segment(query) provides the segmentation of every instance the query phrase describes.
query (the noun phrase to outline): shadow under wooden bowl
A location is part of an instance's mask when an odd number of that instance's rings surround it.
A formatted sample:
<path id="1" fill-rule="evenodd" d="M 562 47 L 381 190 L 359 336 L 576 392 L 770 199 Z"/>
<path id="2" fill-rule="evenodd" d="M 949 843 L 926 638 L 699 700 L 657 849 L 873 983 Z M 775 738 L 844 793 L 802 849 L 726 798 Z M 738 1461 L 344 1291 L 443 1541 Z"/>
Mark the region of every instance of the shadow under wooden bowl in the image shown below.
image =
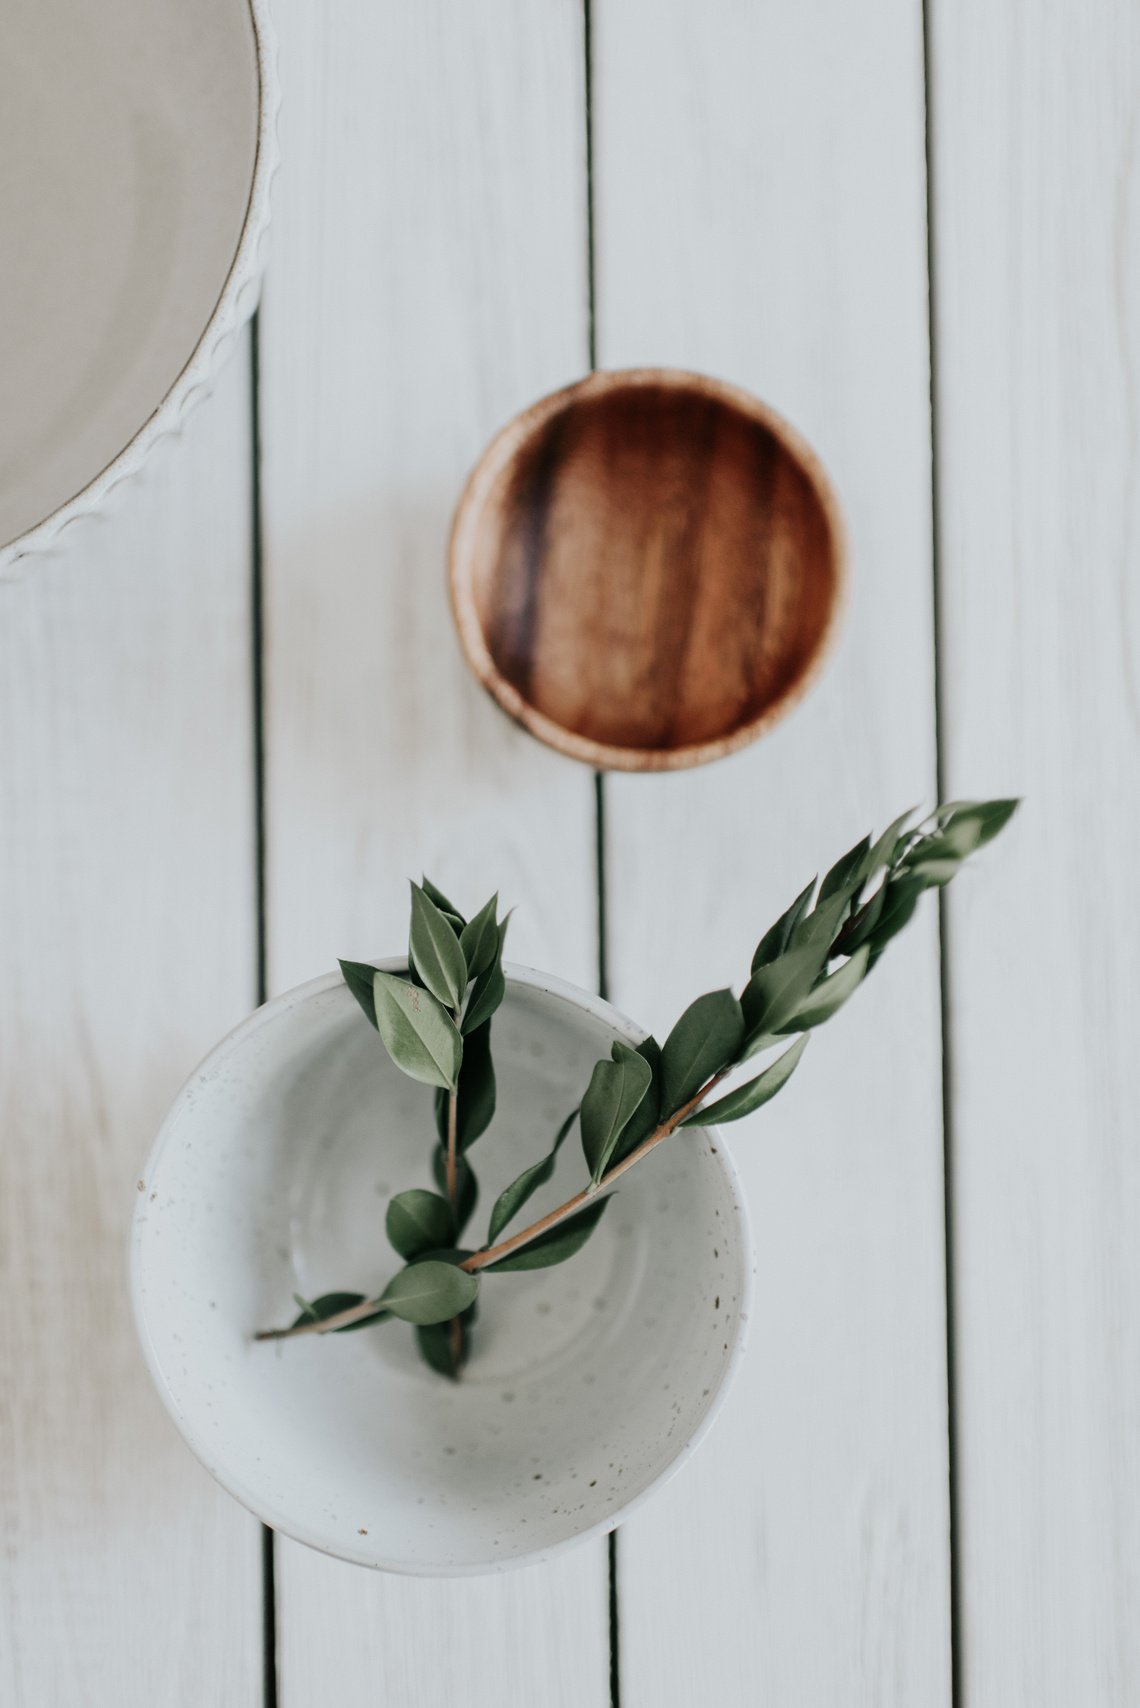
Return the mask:
<path id="1" fill-rule="evenodd" d="M 666 370 L 599 372 L 538 402 L 511 421 L 492 441 L 468 481 L 455 513 L 450 546 L 450 593 L 463 650 L 476 677 L 510 716 L 559 751 L 602 769 L 649 771 L 687 767 L 723 756 L 753 741 L 806 691 L 834 633 L 845 573 L 844 534 L 837 501 L 818 459 L 793 429 L 747 393 L 703 376 Z"/>

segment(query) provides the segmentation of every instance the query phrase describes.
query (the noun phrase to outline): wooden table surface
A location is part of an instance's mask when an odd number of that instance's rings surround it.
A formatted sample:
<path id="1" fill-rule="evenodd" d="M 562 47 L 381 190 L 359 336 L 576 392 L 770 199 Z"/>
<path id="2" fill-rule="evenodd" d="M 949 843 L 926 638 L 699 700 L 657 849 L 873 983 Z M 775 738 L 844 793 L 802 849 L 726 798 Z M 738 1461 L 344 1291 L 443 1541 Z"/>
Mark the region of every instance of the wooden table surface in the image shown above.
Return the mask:
<path id="1" fill-rule="evenodd" d="M 210 399 L 103 523 L 76 529 L 61 555 L 0 594 L 0 1697 L 6 1707 L 546 1708 L 1122 1705 L 1140 1701 L 1140 1005 L 1132 864 L 1140 838 L 1140 10 L 1124 1 L 930 0 L 928 15 L 903 0 L 571 0 L 278 0 L 283 150 L 261 314 Z M 432 1583 L 374 1576 L 264 1535 L 183 1448 L 147 1382 L 128 1313 L 125 1252 L 135 1180 L 165 1106 L 199 1055 L 266 992 L 403 941 L 407 876 L 425 870 L 467 902 L 498 886 L 517 908 L 513 955 L 609 994 L 646 1025 L 665 1026 L 694 992 L 737 977 L 742 952 L 813 870 L 910 802 L 1011 791 L 1027 797 L 1021 817 L 937 914 L 933 902 L 778 1104 L 731 1131 L 759 1242 L 758 1310 L 746 1369 L 698 1459 L 615 1539 L 503 1579 Z M 835 477 L 852 531 L 852 599 L 840 646 L 816 691 L 776 732 L 736 759 L 678 776 L 595 778 L 512 728 L 466 676 L 447 614 L 442 567 L 448 518 L 465 472 L 498 424 L 591 364 L 692 366 L 749 386 L 807 433 Z"/>

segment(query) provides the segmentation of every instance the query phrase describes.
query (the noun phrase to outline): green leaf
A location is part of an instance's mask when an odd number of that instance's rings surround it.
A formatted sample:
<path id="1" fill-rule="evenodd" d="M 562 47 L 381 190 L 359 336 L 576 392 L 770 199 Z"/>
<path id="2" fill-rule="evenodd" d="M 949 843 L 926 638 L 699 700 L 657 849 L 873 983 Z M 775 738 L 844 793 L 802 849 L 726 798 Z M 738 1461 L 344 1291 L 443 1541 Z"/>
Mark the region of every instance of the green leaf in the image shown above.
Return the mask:
<path id="1" fill-rule="evenodd" d="M 464 1039 L 463 1057 L 458 1086 L 457 1146 L 461 1152 L 469 1147 L 487 1130 L 494 1116 L 496 1105 L 496 1083 L 490 1044 L 491 1024 L 487 1022 Z M 448 1117 L 448 1093 L 438 1089 L 435 1094 L 435 1116 L 437 1135 L 446 1149 Z"/>
<path id="2" fill-rule="evenodd" d="M 937 808 L 936 819 L 944 825 L 967 819 L 976 823 L 980 831 L 975 846 L 980 848 L 996 837 L 1010 820 L 1021 804 L 1019 799 L 1013 798 L 978 802 L 954 802 Z"/>
<path id="3" fill-rule="evenodd" d="M 815 890 L 816 881 L 814 877 L 791 905 L 761 939 L 754 954 L 751 966 L 752 973 L 774 960 L 786 950 L 792 934 L 809 907 Z"/>
<path id="4" fill-rule="evenodd" d="M 461 1374 L 454 1361 L 450 1322 L 418 1326 L 414 1330 L 420 1355 L 429 1366 L 439 1374 L 454 1380 Z M 466 1329 L 473 1319 L 475 1307 L 471 1306 L 469 1310 L 460 1314 L 460 1320 Z M 465 1353 L 469 1343 L 466 1333 L 462 1342 Z"/>
<path id="5" fill-rule="evenodd" d="M 736 1088 L 713 1104 L 699 1108 L 683 1122 L 682 1126 L 705 1126 L 724 1123 L 739 1119 L 759 1108 L 777 1094 L 790 1077 L 798 1063 L 809 1040 L 809 1034 L 805 1033 L 773 1063 L 753 1079 Z"/>
<path id="6" fill-rule="evenodd" d="M 461 1021 L 463 1033 L 469 1033 L 487 1022 L 501 1005 L 506 993 L 506 983 L 502 968 L 502 952 L 511 915 L 509 913 L 497 926 L 497 942 L 492 959 L 473 985 L 466 1012 Z"/>
<path id="7" fill-rule="evenodd" d="M 852 916 L 843 929 L 835 946 L 840 953 L 851 954 L 871 937 L 882 913 L 889 886 L 885 880 L 869 899 Z"/>
<path id="8" fill-rule="evenodd" d="M 871 848 L 870 836 L 865 836 L 827 872 L 820 886 L 819 902 L 825 902 L 829 897 L 846 892 L 851 895 L 862 880 L 865 861 Z"/>
<path id="9" fill-rule="evenodd" d="M 1009 821 L 1020 803 L 1015 800 L 952 803 L 949 808 L 940 808 L 935 816 L 940 828 L 934 833 L 918 840 L 908 851 L 903 862 L 905 867 L 931 884 L 944 884 L 952 879 L 963 860 L 992 840 Z"/>
<path id="10" fill-rule="evenodd" d="M 506 982 L 498 957 L 475 982 L 469 1004 L 461 1023 L 464 1034 L 469 1034 L 490 1020 L 501 1004 L 506 994 Z"/>
<path id="11" fill-rule="evenodd" d="M 830 936 L 824 933 L 819 940 L 792 947 L 776 960 L 758 969 L 752 976 L 742 995 L 741 1002 L 747 1029 L 746 1056 L 755 1053 L 760 1036 L 779 1031 L 811 989 L 826 962 Z"/>
<path id="12" fill-rule="evenodd" d="M 821 982 L 806 996 L 783 1026 L 783 1031 L 805 1031 L 831 1017 L 848 999 L 858 987 L 868 971 L 871 949 L 865 945 L 854 953 L 844 965 Z"/>
<path id="13" fill-rule="evenodd" d="M 311 1301 L 306 1301 L 298 1294 L 293 1295 L 302 1311 L 291 1326 L 297 1327 L 308 1321 L 322 1321 L 344 1310 L 352 1308 L 364 1302 L 366 1295 L 352 1292 L 333 1292 L 321 1296 Z M 333 1333 L 345 1333 L 374 1324 L 378 1320 L 386 1318 L 388 1313 L 378 1307 L 376 1313 L 362 1318 L 341 1328 L 327 1331 Z"/>
<path id="14" fill-rule="evenodd" d="M 857 879 L 840 891 L 817 903 L 815 908 L 798 923 L 789 940 L 789 950 L 802 947 L 817 947 L 825 951 L 825 956 L 850 910 L 854 891 L 860 887 Z"/>
<path id="15" fill-rule="evenodd" d="M 478 1278 L 444 1260 L 432 1259 L 411 1263 L 391 1280 L 378 1301 L 384 1308 L 403 1320 L 421 1325 L 447 1321 L 459 1314 L 471 1304 L 478 1291 Z"/>
<path id="16" fill-rule="evenodd" d="M 596 1063 L 581 1106 L 580 1119 L 583 1151 L 594 1182 L 600 1181 L 623 1130 L 643 1100 L 653 1080 L 653 1073 L 649 1062 L 633 1048 L 618 1039 L 612 1043 L 611 1060 L 602 1059 Z"/>
<path id="17" fill-rule="evenodd" d="M 460 1150 L 466 1150 L 487 1130 L 494 1116 L 496 1107 L 496 1081 L 491 1050 L 491 1025 L 489 1020 L 465 1036 L 463 1047 L 463 1060 L 459 1080 L 458 1124 L 458 1145 Z"/>
<path id="18" fill-rule="evenodd" d="M 822 883 L 815 908 L 796 923 L 788 937 L 787 949 L 819 946 L 835 952 L 832 947 L 866 880 L 891 857 L 901 829 L 912 812 L 908 812 L 900 817 L 872 847 L 870 836 L 862 839 L 829 870 Z"/>
<path id="19" fill-rule="evenodd" d="M 451 1332 L 449 1322 L 419 1325 L 415 1329 L 417 1347 L 421 1357 L 436 1373 L 453 1380 L 460 1375 L 453 1355 Z"/>
<path id="20" fill-rule="evenodd" d="M 542 1159 L 521 1172 L 500 1194 L 492 1210 L 488 1232 L 488 1245 L 493 1245 L 505 1228 L 540 1186 L 548 1182 L 553 1175 L 558 1151 L 572 1128 L 579 1111 L 576 1107 L 559 1127 L 551 1151 Z"/>
<path id="21" fill-rule="evenodd" d="M 394 975 L 378 970 L 372 976 L 378 1031 L 394 1062 L 409 1076 L 423 1083 L 454 1089 L 459 1073 L 464 1044 L 454 1023 L 444 1007 L 430 992 Z"/>
<path id="22" fill-rule="evenodd" d="M 391 1246 L 406 1260 L 411 1260 L 430 1250 L 448 1245 L 456 1236 L 455 1219 L 450 1205 L 445 1197 L 424 1189 L 414 1188 L 397 1194 L 390 1200 L 386 1216 L 386 1230 Z"/>
<path id="23" fill-rule="evenodd" d="M 923 887 L 941 887 L 951 882 L 961 869 L 964 860 L 958 858 L 932 858 L 919 860 L 912 864 L 907 864 L 904 868 L 911 876 L 922 881 Z"/>
<path id="24" fill-rule="evenodd" d="M 498 896 L 497 892 L 462 930 L 460 941 L 469 977 L 474 978 L 491 966 L 500 949 L 497 918 Z"/>
<path id="25" fill-rule="evenodd" d="M 982 826 L 974 818 L 962 818 L 947 824 L 941 831 L 918 840 L 907 852 L 902 863 L 909 867 L 918 861 L 947 858 L 962 861 L 977 849 Z"/>
<path id="26" fill-rule="evenodd" d="M 418 1263 L 429 1261 L 445 1262 L 460 1267 L 473 1253 L 467 1249 L 461 1249 L 453 1245 L 447 1245 L 442 1247 L 425 1252 L 412 1261 Z M 468 1308 L 473 1313 L 477 1307 L 475 1300 Z"/>
<path id="27" fill-rule="evenodd" d="M 610 1160 L 612 1165 L 621 1161 L 655 1130 L 661 1120 L 661 1048 L 654 1036 L 649 1035 L 636 1046 L 636 1052 L 650 1065 L 651 1081 L 644 1098 L 620 1134 Z"/>
<path id="28" fill-rule="evenodd" d="M 460 1237 L 474 1210 L 478 1195 L 478 1187 L 475 1175 L 464 1155 L 460 1153 L 456 1158 L 457 1168 L 456 1178 L 457 1190 L 457 1199 L 455 1239 Z M 441 1144 L 434 1149 L 432 1159 L 432 1174 L 440 1193 L 447 1197 L 446 1144 Z"/>
<path id="29" fill-rule="evenodd" d="M 950 820 L 939 830 L 915 840 L 904 855 L 901 866 L 911 871 L 934 862 L 953 862 L 955 869 L 979 847 L 983 824 L 974 814 L 963 814 Z"/>
<path id="30" fill-rule="evenodd" d="M 341 959 L 339 963 L 343 978 L 371 1025 L 376 1028 L 377 1024 L 373 985 L 376 969 L 372 966 Z"/>
<path id="31" fill-rule="evenodd" d="M 470 1351 L 470 1330 L 477 1321 L 479 1302 L 477 1297 L 459 1316 L 459 1321 L 465 1331 L 462 1337 L 463 1354 L 458 1368 L 454 1363 L 450 1322 L 416 1326 L 414 1331 L 420 1356 L 438 1373 L 453 1379 L 458 1377 Z M 440 1261 L 459 1263 L 470 1253 L 454 1250 L 438 1253 Z"/>
<path id="32" fill-rule="evenodd" d="M 909 923 L 922 893 L 927 886 L 922 878 L 911 875 L 894 876 L 889 882 L 881 916 L 866 946 L 870 951 L 869 967 L 873 967 L 891 939 Z"/>
<path id="33" fill-rule="evenodd" d="M 449 920 L 420 886 L 411 883 L 410 958 L 426 988 L 443 1004 L 456 1011 L 461 1003 L 467 986 L 467 965 L 461 945 Z"/>
<path id="34" fill-rule="evenodd" d="M 574 1215 L 509 1256 L 487 1266 L 483 1273 L 517 1272 L 553 1266 L 573 1256 L 582 1248 L 593 1232 L 611 1200 L 611 1195 L 599 1198 Z"/>
<path id="35" fill-rule="evenodd" d="M 668 1116 L 684 1105 L 708 1079 L 735 1059 L 743 1042 L 744 1020 L 740 1003 L 730 990 L 722 989 L 700 996 L 686 1009 L 669 1034 L 662 1051 L 662 1114 Z"/>
<path id="36" fill-rule="evenodd" d="M 741 1064 L 766 1050 L 787 1044 L 787 1039 L 783 1034 L 760 1031 L 748 1036 L 745 1047 L 742 1052 L 739 1060 Z"/>
<path id="37" fill-rule="evenodd" d="M 456 935 L 466 922 L 460 910 L 424 875 L 421 881 L 421 887 L 430 900 L 443 912 L 451 916 L 456 922 Z"/>
<path id="38" fill-rule="evenodd" d="M 882 834 L 871 848 L 864 862 L 861 874 L 862 881 L 866 882 L 882 867 L 891 861 L 905 825 L 913 816 L 917 809 L 912 807 L 898 817 Z"/>
<path id="39" fill-rule="evenodd" d="M 993 800 L 982 803 L 980 810 L 982 831 L 978 844 L 979 848 L 983 847 L 995 838 L 1007 825 L 1021 805 L 1019 798 Z"/>

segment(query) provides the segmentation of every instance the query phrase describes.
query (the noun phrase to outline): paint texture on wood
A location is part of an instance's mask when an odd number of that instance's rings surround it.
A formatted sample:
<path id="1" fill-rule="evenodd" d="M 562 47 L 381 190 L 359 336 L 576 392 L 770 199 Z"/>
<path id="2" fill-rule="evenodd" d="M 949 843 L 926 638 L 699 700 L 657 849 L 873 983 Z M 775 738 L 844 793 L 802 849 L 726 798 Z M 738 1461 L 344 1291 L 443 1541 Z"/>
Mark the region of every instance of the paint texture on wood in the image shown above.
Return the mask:
<path id="1" fill-rule="evenodd" d="M 1022 794 L 1025 804 L 988 871 L 949 902 L 949 957 L 962 1703 L 1058 1708 L 1081 1699 L 1116 1708 L 1140 1700 L 1140 1141 L 1140 993 L 1131 852 L 1140 837 L 1140 122 L 1140 13 L 1120 2 L 1096 7 L 935 6 L 931 41 L 944 732 L 947 789 Z"/>
<path id="2" fill-rule="evenodd" d="M 424 871 L 470 910 L 496 889 L 512 905 L 511 954 L 589 985 L 597 968 L 592 778 L 514 730 L 464 671 L 446 597 L 446 551 L 450 517 L 468 471 L 495 430 L 530 400 L 579 376 L 586 362 L 584 123 L 581 16 L 577 5 L 504 0 L 474 8 L 352 0 L 329 11 L 300 0 L 279 5 L 284 157 L 263 315 L 268 911 L 269 981 L 274 990 L 331 967 L 336 957 L 399 953 L 407 938 L 408 880 Z M 434 1703 L 562 1702 L 592 1708 L 608 1703 L 605 1546 L 593 1544 L 550 1570 L 487 1581 L 404 1582 L 349 1570 L 291 1543 L 277 1544 L 282 1708 Z M 378 1278 L 387 1261 L 378 1224 Z"/>
<path id="3" fill-rule="evenodd" d="M 835 655 L 807 700 L 747 754 L 679 777 L 607 780 L 611 984 L 615 1001 L 647 1023 L 664 1028 L 697 991 L 744 978 L 753 943 L 814 872 L 935 788 L 921 22 L 914 8 L 604 2 L 594 10 L 599 362 L 606 365 L 673 362 L 743 383 L 806 434 L 836 483 L 851 531 L 850 607 Z M 688 1708 L 694 1701 L 944 1705 L 950 1701 L 947 1463 L 938 956 L 931 903 L 852 1004 L 813 1042 L 792 1086 L 763 1112 L 726 1133 L 749 1193 L 758 1253 L 757 1307 L 747 1359 L 711 1443 L 652 1507 L 623 1527 L 619 1542 L 623 1708 Z"/>
<path id="4" fill-rule="evenodd" d="M 108 520 L 80 528 L 56 558 L 0 592 L 0 1267 L 6 1305 L 0 1325 L 0 1698 L 7 1708 L 72 1708 L 79 1703 L 153 1708 L 257 1699 L 261 1677 L 259 1528 L 189 1456 L 152 1389 L 136 1341 L 127 1292 L 127 1236 L 151 1140 L 182 1078 L 255 999 L 252 749 L 250 727 L 248 354 L 245 345 L 177 444 L 164 447 Z"/>

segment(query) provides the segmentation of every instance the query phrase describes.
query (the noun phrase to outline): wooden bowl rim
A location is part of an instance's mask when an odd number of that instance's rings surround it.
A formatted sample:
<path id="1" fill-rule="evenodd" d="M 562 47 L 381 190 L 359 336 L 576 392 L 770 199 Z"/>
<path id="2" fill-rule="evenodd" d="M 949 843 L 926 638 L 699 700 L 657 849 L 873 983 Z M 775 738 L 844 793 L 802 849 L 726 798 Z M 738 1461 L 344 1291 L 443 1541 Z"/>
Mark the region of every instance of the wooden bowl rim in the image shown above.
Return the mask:
<path id="1" fill-rule="evenodd" d="M 743 388 L 722 380 L 680 368 L 600 369 L 537 400 L 508 421 L 492 438 L 466 480 L 454 513 L 448 548 L 448 581 L 453 615 L 466 661 L 479 682 L 511 719 L 545 744 L 596 769 L 641 772 L 680 770 L 713 761 L 747 747 L 795 706 L 813 686 L 834 644 L 848 595 L 848 538 L 836 492 L 821 462 L 807 441 L 785 418 Z M 666 749 L 627 747 L 582 736 L 541 712 L 501 673 L 490 652 L 477 610 L 471 573 L 473 534 L 488 496 L 504 467 L 515 458 L 526 441 L 553 416 L 581 399 L 645 386 L 716 398 L 766 429 L 807 478 L 823 514 L 831 544 L 833 591 L 826 621 L 810 656 L 794 682 L 757 715 L 723 736 Z"/>

